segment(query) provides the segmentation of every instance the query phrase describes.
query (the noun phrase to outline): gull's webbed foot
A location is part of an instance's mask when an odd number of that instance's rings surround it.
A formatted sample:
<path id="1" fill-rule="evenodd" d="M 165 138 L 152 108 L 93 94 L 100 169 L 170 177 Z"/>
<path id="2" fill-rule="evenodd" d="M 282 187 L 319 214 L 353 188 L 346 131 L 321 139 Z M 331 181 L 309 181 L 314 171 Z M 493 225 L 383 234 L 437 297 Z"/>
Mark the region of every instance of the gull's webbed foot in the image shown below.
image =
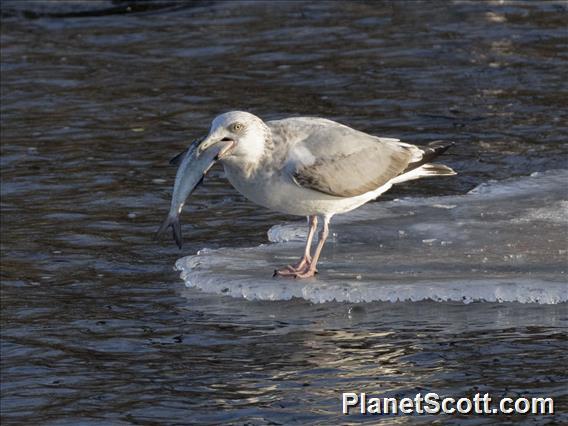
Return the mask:
<path id="1" fill-rule="evenodd" d="M 283 277 L 302 278 L 306 278 L 313 277 L 318 272 L 317 269 L 308 267 L 302 270 L 294 270 L 290 269 L 290 264 L 287 267 L 275 270 L 273 275 L 274 277 L 279 276 Z"/>
<path id="2" fill-rule="evenodd" d="M 302 270 L 297 271 L 293 276 L 295 277 L 293 278 L 309 278 L 315 276 L 318 272 L 316 268 L 314 267 L 309 266 L 309 267 Z"/>
<path id="3" fill-rule="evenodd" d="M 295 276 L 296 272 L 292 267 L 291 265 L 286 265 L 288 266 L 278 269 L 274 270 L 273 277 L 279 276 L 286 277 L 291 277 Z"/>
<path id="4" fill-rule="evenodd" d="M 297 264 L 293 266 L 288 265 L 288 269 L 289 268 L 294 271 L 300 271 L 305 269 L 311 265 L 312 261 L 312 260 L 311 256 L 303 256 Z"/>
<path id="5" fill-rule="evenodd" d="M 316 268 L 312 266 L 312 259 L 308 257 L 304 257 L 295 265 L 288 265 L 283 268 L 275 270 L 273 276 L 278 276 L 298 278 L 305 278 L 314 276 L 317 272 Z"/>

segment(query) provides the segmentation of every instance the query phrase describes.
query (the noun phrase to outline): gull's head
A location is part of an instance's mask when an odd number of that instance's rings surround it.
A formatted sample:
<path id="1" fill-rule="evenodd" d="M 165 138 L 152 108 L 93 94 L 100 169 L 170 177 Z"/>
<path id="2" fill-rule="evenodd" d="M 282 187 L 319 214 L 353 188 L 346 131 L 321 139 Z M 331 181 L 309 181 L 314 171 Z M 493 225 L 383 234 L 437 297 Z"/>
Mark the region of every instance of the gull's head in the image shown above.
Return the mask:
<path id="1" fill-rule="evenodd" d="M 269 134 L 269 130 L 262 120 L 258 117 L 248 112 L 236 111 L 232 111 L 217 116 L 212 122 L 209 133 L 199 146 L 198 153 L 202 152 L 214 145 L 220 142 L 232 142 L 228 147 L 219 153 L 218 159 L 243 161 L 248 162 L 257 162 L 263 155 L 265 148 L 265 142 Z"/>

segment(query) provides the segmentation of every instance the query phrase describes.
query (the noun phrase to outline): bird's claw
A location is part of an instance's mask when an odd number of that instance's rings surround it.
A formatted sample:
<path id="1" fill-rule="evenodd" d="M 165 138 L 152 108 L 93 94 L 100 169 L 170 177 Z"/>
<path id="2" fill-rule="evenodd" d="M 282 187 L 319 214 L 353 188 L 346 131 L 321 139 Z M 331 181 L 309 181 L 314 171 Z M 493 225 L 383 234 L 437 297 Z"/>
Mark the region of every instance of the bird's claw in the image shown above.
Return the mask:
<path id="1" fill-rule="evenodd" d="M 302 278 L 306 278 L 314 276 L 317 272 L 317 269 L 312 264 L 312 260 L 311 256 L 304 255 L 296 265 L 288 265 L 280 269 L 274 271 L 273 277 L 280 276 L 285 277 Z"/>
<path id="2" fill-rule="evenodd" d="M 294 278 L 309 278 L 314 276 L 318 273 L 317 269 L 308 268 L 308 269 L 303 271 L 299 271 L 294 274 Z"/>
<path id="3" fill-rule="evenodd" d="M 280 269 L 275 269 L 274 272 L 273 277 L 280 276 L 293 276 L 298 272 L 289 265 L 285 267 Z"/>
<path id="4" fill-rule="evenodd" d="M 313 268 L 309 265 L 306 265 L 306 267 L 299 269 L 295 269 L 289 265 L 285 267 L 274 271 L 273 277 L 279 276 L 283 277 L 302 278 L 308 278 L 313 276 L 318 273 L 317 269 Z"/>

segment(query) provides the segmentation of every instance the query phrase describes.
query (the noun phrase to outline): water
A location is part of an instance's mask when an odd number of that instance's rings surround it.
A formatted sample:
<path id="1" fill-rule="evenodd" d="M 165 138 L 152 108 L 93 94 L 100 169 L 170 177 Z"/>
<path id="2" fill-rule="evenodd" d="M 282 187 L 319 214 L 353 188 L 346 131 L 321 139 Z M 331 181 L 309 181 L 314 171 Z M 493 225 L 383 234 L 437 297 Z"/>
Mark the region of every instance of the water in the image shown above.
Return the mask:
<path id="1" fill-rule="evenodd" d="M 340 411 L 340 391 L 351 390 L 390 395 L 414 395 L 419 389 L 457 397 L 484 390 L 495 396 L 553 396 L 558 413 L 553 417 L 521 417 L 535 422 L 568 421 L 566 391 L 567 303 L 431 302 L 313 303 L 304 299 L 281 301 L 245 300 L 186 287 L 173 267 L 177 259 L 204 248 L 229 250 L 266 244 L 268 229 L 295 219 L 252 206 L 227 184 L 218 168 L 192 198 L 183 215 L 185 244 L 181 253 L 172 242 L 157 243 L 151 239 L 166 212 L 175 171 L 167 161 L 207 129 L 211 117 L 229 109 L 246 109 L 266 119 L 311 114 L 334 119 L 365 131 L 419 143 L 441 138 L 457 141 L 443 161 L 458 171 L 459 176 L 407 183 L 396 188 L 367 210 L 426 209 L 432 197 L 459 197 L 493 178 L 497 188 L 522 185 L 531 173 L 566 169 L 566 5 L 552 2 L 360 3 L 327 3 L 199 2 L 192 4 L 141 2 L 2 2 L 1 166 L 2 170 L 2 282 L 1 411 L 3 424 L 163 424 L 180 423 L 273 424 L 346 422 Z M 508 274 L 542 284 L 545 280 L 560 286 L 566 226 L 547 218 L 545 232 L 556 234 L 553 245 L 514 233 L 515 223 L 503 223 L 508 234 L 499 241 L 535 243 L 529 267 L 488 256 L 491 265 L 485 267 L 480 252 L 466 262 L 468 277 Z M 341 262 L 342 229 L 365 229 L 337 220 L 338 241 L 326 248 L 322 265 L 330 276 L 350 266 Z M 442 250 L 413 233 L 396 241 L 401 249 Z M 503 423 L 513 418 L 443 417 L 449 423 Z M 266 272 L 296 256 L 296 248 L 281 247 Z M 558 188 L 541 201 L 555 212 L 566 195 Z M 503 210 L 528 219 L 521 200 Z M 396 418 L 400 423 L 430 423 L 431 417 Z M 498 229 L 479 220 L 472 227 L 480 232 Z M 401 223 L 385 216 L 386 231 Z M 503 254 L 528 253 L 527 247 L 516 247 Z M 410 217 L 402 230 L 421 224 Z M 439 215 L 452 214 L 456 209 L 437 209 Z M 536 222 L 518 222 L 521 231 Z M 545 260 L 553 248 L 556 258 Z"/>

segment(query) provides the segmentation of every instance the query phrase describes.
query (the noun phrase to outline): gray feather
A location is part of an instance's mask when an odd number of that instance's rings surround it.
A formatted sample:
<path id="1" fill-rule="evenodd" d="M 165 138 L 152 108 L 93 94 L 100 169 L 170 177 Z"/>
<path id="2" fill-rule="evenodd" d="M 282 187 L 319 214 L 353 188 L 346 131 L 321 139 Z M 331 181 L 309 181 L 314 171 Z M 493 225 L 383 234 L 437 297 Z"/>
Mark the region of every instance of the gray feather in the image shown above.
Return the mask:
<path id="1" fill-rule="evenodd" d="M 274 137 L 286 138 L 291 132 L 289 127 L 293 126 L 293 133 L 301 136 L 290 148 L 285 168 L 289 171 L 295 182 L 300 186 L 338 197 L 353 197 L 377 189 L 402 172 L 409 164 L 413 156 L 411 148 L 395 139 L 375 137 L 328 120 L 294 118 L 277 122 L 269 122 Z"/>

